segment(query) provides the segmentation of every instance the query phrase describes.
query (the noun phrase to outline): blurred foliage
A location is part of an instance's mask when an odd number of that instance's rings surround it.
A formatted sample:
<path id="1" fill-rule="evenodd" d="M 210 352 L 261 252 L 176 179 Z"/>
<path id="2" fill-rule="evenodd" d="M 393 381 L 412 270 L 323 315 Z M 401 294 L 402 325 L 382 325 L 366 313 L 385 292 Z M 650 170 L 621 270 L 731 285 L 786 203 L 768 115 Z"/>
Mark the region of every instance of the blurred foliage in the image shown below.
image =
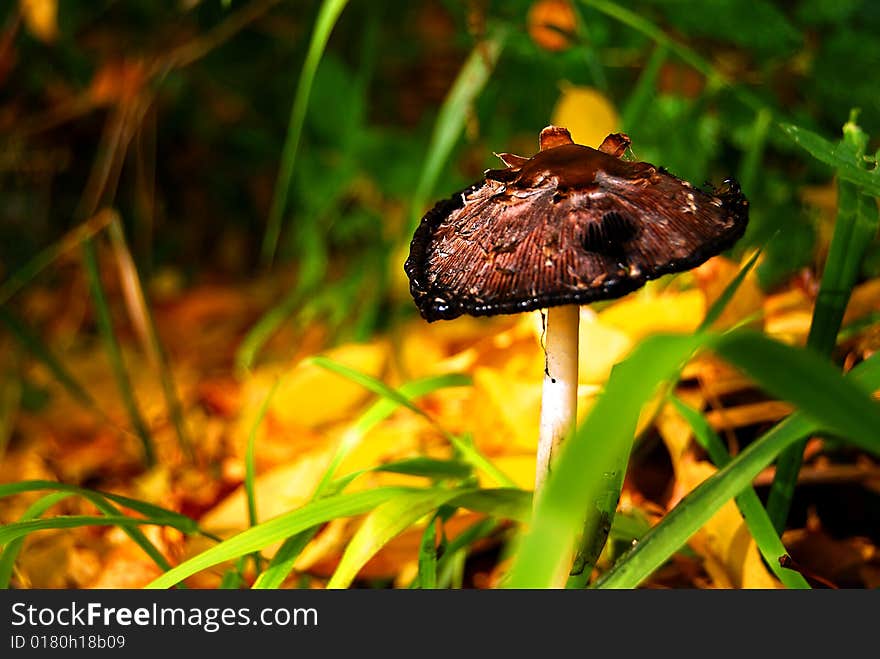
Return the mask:
<path id="1" fill-rule="evenodd" d="M 432 204 L 477 180 L 502 151 L 532 155 L 541 127 L 562 123 L 582 143 L 596 145 L 611 130 L 629 133 L 635 154 L 699 185 L 735 176 L 751 202 L 749 230 L 732 253 L 632 296 L 582 309 L 580 339 L 579 374 L 580 428 L 555 493 L 538 506 L 533 529 L 568 517 L 562 535 L 581 533 L 588 498 L 614 540 L 598 562 L 607 567 L 638 538 L 637 550 L 618 563 L 607 583 L 635 585 L 674 553 L 681 568 L 669 584 L 776 587 L 760 556 L 778 556 L 782 530 L 803 532 L 784 546 L 818 542 L 815 524 L 789 516 L 803 453 L 814 476 L 822 477 L 829 455 L 847 479 L 869 481 L 861 464 L 845 464 L 844 440 L 877 455 L 876 409 L 860 386 L 876 389 L 880 269 L 877 233 L 880 5 L 870 1 L 693 0 L 173 0 L 0 0 L 0 325 L 0 472 L 0 496 L 51 494 L 3 503 L 6 548 L 0 557 L 0 585 L 164 585 L 231 558 L 239 561 L 225 577 L 205 571 L 192 585 L 245 584 L 263 567 L 256 588 L 326 579 L 334 586 L 372 578 L 425 587 L 465 584 L 464 554 L 484 538 L 500 544 L 532 508 L 525 491 L 533 485 L 544 327 L 539 315 L 426 324 L 415 315 L 402 267 L 414 223 Z M 854 520 L 823 572 L 842 584 L 878 585 L 876 523 L 863 533 L 858 509 L 834 490 L 834 510 L 818 515 L 826 525 Z M 738 499 L 760 545 L 741 542 L 742 516 L 732 499 L 779 454 L 776 473 L 792 477 L 765 516 L 755 497 Z M 529 581 L 569 549 L 551 530 L 524 541 L 531 568 L 511 572 Z M 65 545 L 19 543 L 34 530 L 118 525 L 126 536 L 57 535 Z M 706 417 L 696 426 L 653 396 L 658 383 L 677 378 L 676 400 Z M 835 436 L 821 456 L 811 438 L 815 419 Z M 502 585 L 504 556 L 472 585 Z M 130 508 L 165 530 L 143 531 L 114 504 Z M 781 346 L 807 344 L 852 372 L 849 382 L 810 350 Z M 138 499 L 109 497 L 53 480 L 128 492 Z M 819 416 L 774 426 L 798 407 Z M 698 432 L 721 472 L 691 446 Z M 254 554 L 252 574 L 245 558 L 283 540 L 273 559 Z M 701 345 L 722 357 L 701 354 L 679 373 L 682 361 Z M 773 566 L 788 586 L 806 581 Z M 40 518 L 64 498 L 61 518 Z M 865 571 L 848 575 L 853 551 Z M 764 329 L 714 335 L 742 324 Z M 358 531 L 347 517 L 370 513 Z M 158 577 L 185 554 L 193 557 Z"/>
<path id="2" fill-rule="evenodd" d="M 469 54 L 497 27 L 507 35 L 496 66 L 466 117 L 463 133 L 433 188 L 431 199 L 444 197 L 479 177 L 498 151 L 534 152 L 537 132 L 549 123 L 566 85 L 599 89 L 622 118 L 620 127 L 631 135 L 636 155 L 697 183 L 736 175 L 750 200 L 752 219 L 747 238 L 737 247 L 766 246 L 758 276 L 768 290 L 822 260 L 833 215 L 821 201 L 823 186 L 830 186 L 831 169 L 808 157 L 779 129 L 779 122 L 792 122 L 836 141 L 852 107 L 860 109 L 859 121 L 869 135 L 879 135 L 880 5 L 869 0 L 780 2 L 732 0 L 645 0 L 624 5 L 606 1 L 444 0 L 368 2 L 353 0 L 344 8 L 316 73 L 289 190 L 277 267 L 292 267 L 307 292 L 335 282 L 340 323 L 362 337 L 380 329 L 395 309 L 414 313 L 405 296 L 394 293 L 408 236 L 408 205 L 426 159 L 438 109 Z M 141 272 L 147 277 L 169 267 L 191 282 L 215 276 L 242 277 L 256 273 L 293 95 L 321 2 L 187 0 L 135 3 L 110 0 L 37 3 L 3 0 L 0 30 L 0 274 L 8 275 L 85 218 L 76 216 L 109 118 L 127 99 L 145 92 L 148 106 L 134 131 L 115 191 L 105 196 L 120 212 Z M 874 245 L 865 261 L 865 276 L 877 274 L 880 250 Z M 198 55 L 181 64 L 167 55 L 203 47 Z M 235 22 L 250 10 L 252 21 Z"/>

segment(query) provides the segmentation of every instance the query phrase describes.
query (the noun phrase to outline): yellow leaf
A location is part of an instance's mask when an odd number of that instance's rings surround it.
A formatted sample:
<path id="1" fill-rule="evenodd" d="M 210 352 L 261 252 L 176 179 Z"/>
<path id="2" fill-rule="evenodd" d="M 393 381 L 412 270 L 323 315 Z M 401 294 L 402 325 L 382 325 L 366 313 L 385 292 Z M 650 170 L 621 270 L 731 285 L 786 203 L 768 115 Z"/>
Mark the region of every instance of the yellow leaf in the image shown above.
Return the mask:
<path id="1" fill-rule="evenodd" d="M 479 367 L 474 371 L 475 403 L 474 423 L 476 440 L 479 445 L 509 451 L 534 450 L 537 444 L 542 388 L 543 371 L 538 371 L 532 379 L 513 379 L 501 370 Z"/>
<path id="2" fill-rule="evenodd" d="M 313 427 L 329 422 L 346 419 L 357 405 L 362 404 L 371 394 L 360 385 L 310 362 L 304 361 L 283 375 L 272 401 L 270 410 L 274 418 L 283 425 Z M 379 342 L 366 344 L 348 344 L 324 353 L 327 358 L 370 376 L 379 377 L 386 360 L 386 347 Z"/>
<path id="3" fill-rule="evenodd" d="M 690 545 L 704 560 L 704 566 L 716 587 L 727 588 L 777 588 L 778 583 L 765 566 L 740 512 L 734 501 L 730 499 L 711 517 L 691 540 Z M 657 427 L 670 455 L 675 476 L 675 490 L 670 505 L 674 505 L 678 500 L 716 472 L 716 468 L 708 462 L 696 459 L 690 448 L 691 427 L 669 406 L 665 406 L 658 417 Z"/>
<path id="4" fill-rule="evenodd" d="M 711 327 L 717 329 L 728 328 L 755 314 L 760 314 L 763 308 L 764 296 L 757 278 L 756 268 L 752 268 L 740 285 L 733 297 L 729 300 L 723 312 Z M 721 296 L 727 286 L 738 274 L 744 263 L 738 263 L 730 259 L 719 256 L 709 260 L 691 272 L 706 297 L 706 305 L 707 309 Z"/>
<path id="5" fill-rule="evenodd" d="M 529 453 L 501 455 L 492 457 L 492 461 L 495 466 L 514 481 L 517 486 L 525 490 L 531 491 L 535 486 L 536 458 L 534 451 Z M 482 487 L 496 487 L 497 483 L 490 477 L 479 471 L 479 482 Z"/>
<path id="6" fill-rule="evenodd" d="M 20 0 L 20 8 L 24 22 L 29 32 L 36 38 L 45 43 L 52 43 L 58 36 L 57 15 L 57 0 Z"/>
<path id="7" fill-rule="evenodd" d="M 597 315 L 586 307 L 582 307 L 581 311 L 579 331 L 579 383 L 584 384 L 600 384 L 606 381 L 614 364 L 622 360 L 633 346 L 633 342 L 626 332 L 611 325 L 601 321 Z"/>
<path id="8" fill-rule="evenodd" d="M 635 342 L 651 334 L 662 332 L 692 332 L 697 328 L 705 313 L 705 298 L 701 291 L 695 289 L 682 292 L 667 292 L 657 295 L 648 294 L 644 291 L 638 294 L 629 296 L 610 306 L 599 313 L 600 320 L 605 324 L 623 331 Z"/>
<path id="9" fill-rule="evenodd" d="M 552 115 L 552 124 L 569 129 L 574 142 L 595 148 L 599 146 L 607 135 L 618 131 L 619 120 L 616 110 L 604 95 L 594 88 L 565 85 Z"/>
<path id="10" fill-rule="evenodd" d="M 557 51 L 564 50 L 571 45 L 570 35 L 574 35 L 577 24 L 577 16 L 569 0 L 539 0 L 531 5 L 527 19 L 529 36 L 541 47 L 550 51 Z"/>
<path id="11" fill-rule="evenodd" d="M 309 501 L 329 462 L 330 455 L 328 449 L 302 457 L 294 463 L 283 465 L 258 476 L 255 480 L 254 488 L 258 520 L 262 521 L 299 507 Z M 247 528 L 248 520 L 246 492 L 243 484 L 201 517 L 200 524 L 203 528 L 224 537 Z"/>

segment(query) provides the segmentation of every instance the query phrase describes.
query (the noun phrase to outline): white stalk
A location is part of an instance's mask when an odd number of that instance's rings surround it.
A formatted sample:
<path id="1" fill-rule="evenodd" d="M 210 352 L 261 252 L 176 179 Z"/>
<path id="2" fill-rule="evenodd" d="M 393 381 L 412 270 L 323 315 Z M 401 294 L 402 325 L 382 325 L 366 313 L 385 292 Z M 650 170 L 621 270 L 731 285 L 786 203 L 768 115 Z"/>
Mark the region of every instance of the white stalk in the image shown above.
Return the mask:
<path id="1" fill-rule="evenodd" d="M 542 487 L 561 444 L 575 426 L 577 413 L 579 306 L 575 305 L 550 307 L 546 312 L 545 347 L 545 362 L 536 473 L 535 500 Z"/>

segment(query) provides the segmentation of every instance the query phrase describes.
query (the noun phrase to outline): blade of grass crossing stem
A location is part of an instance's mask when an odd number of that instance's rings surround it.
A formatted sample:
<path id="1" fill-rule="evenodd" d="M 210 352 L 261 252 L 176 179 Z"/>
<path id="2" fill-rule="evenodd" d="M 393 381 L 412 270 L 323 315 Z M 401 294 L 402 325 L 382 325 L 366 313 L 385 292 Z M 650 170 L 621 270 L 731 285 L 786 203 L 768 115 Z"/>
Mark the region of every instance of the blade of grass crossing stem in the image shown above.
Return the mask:
<path id="1" fill-rule="evenodd" d="M 604 391 L 573 436 L 563 447 L 537 504 L 530 527 L 519 540 L 506 586 L 512 588 L 534 588 L 561 587 L 566 581 L 578 533 L 585 529 L 585 537 L 594 538 L 611 526 L 623 471 L 626 467 L 640 411 L 661 384 L 676 377 L 681 367 L 705 340 L 704 335 L 688 336 L 666 336 L 650 337 L 641 343 L 626 360 L 615 366 Z"/>
<path id="2" fill-rule="evenodd" d="M 313 81 L 327 42 L 339 16 L 347 4 L 347 0 L 324 0 L 321 5 L 297 85 L 289 119 L 287 133 L 281 156 L 281 163 L 276 183 L 261 252 L 262 262 L 270 266 L 274 259 L 281 230 L 282 220 L 286 207 L 288 194 L 294 169 L 294 165 Z"/>
<path id="3" fill-rule="evenodd" d="M 9 299 L 30 282 L 43 270 L 63 254 L 75 248 L 84 240 L 93 236 L 102 230 L 117 216 L 115 212 L 106 208 L 67 233 L 59 240 L 42 250 L 14 273 L 5 279 L 0 286 L 0 307 L 4 306 Z"/>
<path id="4" fill-rule="evenodd" d="M 754 254 L 742 267 L 736 276 L 728 284 L 717 299 L 713 302 L 699 326 L 697 332 L 708 330 L 711 326 L 721 315 L 755 264 L 761 252 L 760 248 Z"/>
<path id="5" fill-rule="evenodd" d="M 181 450 L 187 458 L 193 459 L 192 441 L 187 430 L 182 407 L 167 354 L 161 342 L 152 312 L 147 302 L 142 283 L 127 243 L 121 223 L 117 215 L 110 224 L 108 231 L 115 255 L 122 283 L 122 288 L 132 322 L 137 329 L 145 349 L 156 365 L 169 416 L 176 433 Z"/>
<path id="6" fill-rule="evenodd" d="M 612 522 L 618 494 L 619 473 L 625 468 L 639 412 L 658 385 L 675 377 L 682 364 L 700 347 L 711 346 L 725 359 L 751 376 L 767 391 L 804 409 L 826 429 L 831 430 L 870 450 L 880 448 L 880 407 L 863 388 L 843 378 L 832 366 L 808 350 L 792 348 L 751 331 L 741 330 L 720 335 L 700 334 L 692 336 L 655 336 L 646 340 L 623 362 L 613 370 L 605 390 L 572 439 L 564 446 L 544 494 L 538 501 L 532 525 L 521 541 L 510 572 L 509 586 L 514 588 L 559 586 L 564 580 L 577 531 L 586 528 L 587 537 L 595 537 Z M 586 510 L 587 522 L 585 527 L 582 512 Z"/>
<path id="7" fill-rule="evenodd" d="M 146 463 L 149 467 L 155 464 L 155 452 L 151 435 L 139 409 L 137 402 L 113 327 L 109 309 L 101 282 L 95 246 L 93 240 L 89 239 L 83 242 L 83 252 L 89 286 L 95 306 L 98 327 L 124 404 L 127 410 L 132 427 L 142 443 Z"/>
<path id="8" fill-rule="evenodd" d="M 880 223 L 876 200 L 862 193 L 858 186 L 841 178 L 838 181 L 838 210 L 834 230 L 820 284 L 807 343 L 808 347 L 829 358 L 834 349 L 845 311 L 853 289 L 858 280 L 861 265 L 868 247 L 872 244 Z M 804 445 L 796 444 L 785 450 L 779 459 L 768 499 L 768 511 L 779 534 L 785 527 L 803 459 Z M 843 129 L 844 136 L 841 144 L 834 146 L 834 153 L 842 157 L 847 151 L 854 166 L 862 165 L 868 137 L 855 122 L 855 111 Z M 823 153 L 815 153 L 811 148 L 810 153 L 819 158 Z M 824 152 L 827 157 L 832 144 Z"/>
<path id="9" fill-rule="evenodd" d="M 95 400 L 53 353 L 37 334 L 30 329 L 25 323 L 4 306 L 0 305 L 0 320 L 7 328 L 16 341 L 46 367 L 53 376 L 72 398 L 81 404 L 90 411 L 99 415 L 103 419 L 107 419 Z"/>
<path id="10" fill-rule="evenodd" d="M 359 444 L 366 433 L 377 424 L 389 416 L 400 404 L 399 400 L 383 397 L 364 412 L 351 427 L 344 432 L 335 453 L 311 497 L 312 501 L 326 495 L 339 493 L 353 478 L 346 480 L 342 486 L 335 486 L 333 479 L 339 466 L 355 447 Z M 273 557 L 266 569 L 258 577 L 253 585 L 254 589 L 267 589 L 278 588 L 290 574 L 299 555 L 314 536 L 319 529 L 315 528 L 307 529 L 294 536 L 287 538 Z M 442 387 L 469 385 L 472 380 L 467 376 L 456 374 L 449 374 L 405 383 L 398 392 L 406 401 L 425 395 Z"/>
<path id="11" fill-rule="evenodd" d="M 644 536 L 631 552 L 624 557 L 597 583 L 597 587 L 614 588 L 635 588 L 674 553 L 725 503 L 750 485 L 759 472 L 767 466 L 787 447 L 806 438 L 820 429 L 820 423 L 808 417 L 804 412 L 798 411 L 759 438 L 712 476 L 697 487 Z M 880 388 L 880 358 L 875 356 L 858 365 L 846 376 L 845 381 L 866 396 L 864 392 Z M 876 455 L 880 455 L 880 436 L 875 435 L 859 439 L 858 445 Z"/>
<path id="12" fill-rule="evenodd" d="M 437 179 L 462 132 L 471 107 L 489 79 L 502 49 L 506 33 L 499 30 L 476 45 L 465 62 L 439 110 L 432 134 L 427 154 L 412 200 L 410 223 L 413 231 L 424 211 Z"/>
<path id="13" fill-rule="evenodd" d="M 398 392 L 376 379 L 321 356 L 310 357 L 311 362 L 358 383 L 365 388 L 383 397 L 394 401 L 424 418 L 436 428 L 461 454 L 464 459 L 478 469 L 482 470 L 489 475 L 501 485 L 509 487 L 516 487 L 516 483 L 497 468 L 470 443 L 453 435 L 444 429 L 428 414 Z"/>
<path id="14" fill-rule="evenodd" d="M 411 492 L 413 488 L 395 487 L 382 487 L 364 491 L 342 494 L 311 502 L 295 510 L 282 514 L 239 533 L 180 564 L 146 586 L 154 589 L 170 587 L 200 571 L 253 552 L 292 536 L 302 531 L 334 519 L 360 515 L 395 497 Z"/>
<path id="15" fill-rule="evenodd" d="M 15 563 L 24 542 L 24 536 L 13 540 L 6 544 L 0 556 L 0 589 L 8 589 L 14 569 Z M 55 492 L 42 497 L 30 505 L 20 517 L 18 521 L 25 521 L 38 518 L 52 506 L 64 499 L 73 496 L 73 493 L 63 492 Z"/>
<path id="16" fill-rule="evenodd" d="M 737 505 L 761 554 L 774 574 L 786 587 L 794 589 L 810 589 L 809 584 L 800 573 L 780 565 L 779 559 L 788 553 L 775 529 L 755 490 L 751 487 L 746 487 L 735 499 Z M 707 452 L 713 463 L 720 468 L 729 463 L 731 459 L 724 444 L 703 416 L 696 410 L 688 406 L 673 394 L 669 399 L 677 411 L 690 425 L 697 441 Z"/>

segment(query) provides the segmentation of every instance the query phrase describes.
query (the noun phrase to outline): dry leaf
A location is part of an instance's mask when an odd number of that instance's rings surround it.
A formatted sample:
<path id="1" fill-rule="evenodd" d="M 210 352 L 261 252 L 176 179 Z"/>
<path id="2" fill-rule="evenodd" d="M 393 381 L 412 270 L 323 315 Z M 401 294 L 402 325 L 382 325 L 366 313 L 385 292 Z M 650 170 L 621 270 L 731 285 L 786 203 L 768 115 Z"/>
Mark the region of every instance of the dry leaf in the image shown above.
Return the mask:
<path id="1" fill-rule="evenodd" d="M 527 17 L 528 31 L 530 36 L 536 44 L 548 51 L 559 51 L 567 49 L 571 44 L 572 38 L 568 35 L 574 35 L 577 25 L 577 16 L 569 0 L 539 0 L 531 5 Z"/>
<path id="2" fill-rule="evenodd" d="M 54 42 L 58 35 L 57 13 L 58 5 L 57 0 L 19 0 L 20 10 L 25 24 L 28 30 L 34 37 L 47 44 Z"/>
<path id="3" fill-rule="evenodd" d="M 595 147 L 599 147 L 606 136 L 618 130 L 619 118 L 614 107 L 604 95 L 594 88 L 565 85 L 552 115 L 552 124 L 568 128 L 574 143 Z"/>

